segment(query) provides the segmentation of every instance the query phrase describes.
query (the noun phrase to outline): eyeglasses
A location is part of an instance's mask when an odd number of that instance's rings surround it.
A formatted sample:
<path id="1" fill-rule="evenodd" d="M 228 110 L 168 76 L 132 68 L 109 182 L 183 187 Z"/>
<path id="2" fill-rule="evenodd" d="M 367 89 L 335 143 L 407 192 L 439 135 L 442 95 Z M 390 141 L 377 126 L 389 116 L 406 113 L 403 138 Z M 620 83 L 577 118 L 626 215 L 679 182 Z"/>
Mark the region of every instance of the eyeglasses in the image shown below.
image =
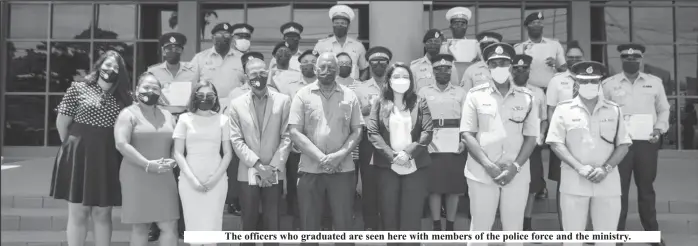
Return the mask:
<path id="1" fill-rule="evenodd" d="M 196 98 L 199 99 L 213 99 L 217 98 L 217 96 L 216 94 L 211 92 L 212 93 L 198 93 L 198 91 L 195 95 Z"/>
<path id="2" fill-rule="evenodd" d="M 644 57 L 640 54 L 621 54 L 620 57 L 621 59 L 626 60 L 635 60 L 643 58 Z"/>
<path id="3" fill-rule="evenodd" d="M 425 44 L 430 45 L 438 45 L 442 44 L 442 40 L 437 38 L 434 38 L 427 40 Z"/>
<path id="4" fill-rule="evenodd" d="M 387 65 L 389 61 L 385 60 L 372 60 L 368 62 L 372 65 Z"/>
<path id="5" fill-rule="evenodd" d="M 341 61 L 337 63 L 339 64 L 338 65 L 341 67 L 343 66 L 347 66 L 351 67 L 352 66 L 352 62 L 350 61 Z"/>
<path id="6" fill-rule="evenodd" d="M 222 33 L 217 33 L 213 35 L 213 37 L 218 38 L 230 38 L 232 35 L 230 33 L 224 32 Z"/>
<path id="7" fill-rule="evenodd" d="M 579 84 L 594 84 L 598 85 L 600 83 L 600 79 L 576 79 L 576 82 Z"/>
<path id="8" fill-rule="evenodd" d="M 444 73 L 450 73 L 452 71 L 452 67 L 448 66 L 441 66 L 433 68 L 434 73 L 435 72 Z"/>
<path id="9" fill-rule="evenodd" d="M 179 46 L 169 45 L 171 46 L 167 46 L 162 49 L 166 52 L 182 52 L 183 50 L 183 48 Z"/>

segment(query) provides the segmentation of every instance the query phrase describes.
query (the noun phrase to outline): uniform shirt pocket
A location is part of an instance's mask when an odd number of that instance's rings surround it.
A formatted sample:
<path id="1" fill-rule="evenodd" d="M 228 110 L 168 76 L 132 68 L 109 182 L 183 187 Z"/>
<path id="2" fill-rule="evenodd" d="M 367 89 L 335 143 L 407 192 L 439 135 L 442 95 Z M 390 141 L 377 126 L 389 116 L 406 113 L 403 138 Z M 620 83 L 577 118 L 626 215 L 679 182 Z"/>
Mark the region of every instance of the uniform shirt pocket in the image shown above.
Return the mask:
<path id="1" fill-rule="evenodd" d="M 491 125 L 495 122 L 496 110 L 495 105 L 484 104 L 477 107 L 478 119 L 478 127 L 480 132 L 489 132 L 493 130 L 494 129 Z"/>
<path id="2" fill-rule="evenodd" d="M 614 144 L 614 141 L 616 133 L 618 126 L 617 119 L 608 117 L 609 118 L 604 118 L 600 119 L 598 124 L 599 126 L 599 134 L 602 139 L 606 142 L 610 144 Z"/>
<path id="3" fill-rule="evenodd" d="M 341 101 L 339 104 L 339 108 L 344 120 L 348 125 L 351 118 L 352 106 L 351 102 L 347 101 Z"/>
<path id="4" fill-rule="evenodd" d="M 526 118 L 528 111 L 527 107 L 521 106 L 515 106 L 510 109 L 510 121 L 516 123 L 520 124 L 523 123 Z"/>

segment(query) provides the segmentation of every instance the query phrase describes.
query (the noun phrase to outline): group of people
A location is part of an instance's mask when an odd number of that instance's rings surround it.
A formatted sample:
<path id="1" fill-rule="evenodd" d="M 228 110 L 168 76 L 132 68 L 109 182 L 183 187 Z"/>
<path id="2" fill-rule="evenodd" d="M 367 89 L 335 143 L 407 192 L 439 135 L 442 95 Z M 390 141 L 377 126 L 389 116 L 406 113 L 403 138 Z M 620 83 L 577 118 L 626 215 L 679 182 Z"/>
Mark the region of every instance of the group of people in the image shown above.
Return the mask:
<path id="1" fill-rule="evenodd" d="M 585 60 L 583 49 L 571 41 L 565 51 L 558 41 L 543 37 L 542 12 L 524 18 L 529 40 L 512 46 L 498 32 L 479 32 L 476 41 L 464 38 L 471 11 L 459 6 L 446 13 L 453 37 L 447 40 L 439 29 L 428 30 L 423 37 L 425 56 L 409 63 L 393 62 L 390 48 L 375 46 L 368 49 L 346 33 L 355 15 L 350 7 L 338 4 L 329 10 L 334 35 L 318 41 L 313 50 L 298 51 L 303 26 L 292 21 L 279 27 L 284 39 L 274 47 L 270 65 L 261 53 L 248 50 L 254 29 L 251 25 L 220 23 L 212 29 L 214 46 L 195 55 L 191 62 L 181 62 L 181 53 L 187 41 L 184 35 L 170 32 L 159 39 L 164 60 L 139 76 L 133 92 L 123 58 L 113 50 L 100 55 L 86 80 L 73 82 L 58 107 L 56 124 L 63 143 L 56 158 L 50 195 L 69 201 L 68 245 L 83 245 L 91 217 L 96 245 L 109 246 L 112 230 L 111 207 L 122 206 L 122 223 L 133 224 L 131 245 L 144 245 L 159 238 L 160 245 L 176 245 L 183 231 L 221 231 L 224 210 L 242 216 L 242 230 L 279 230 L 280 206 L 285 199 L 295 230 L 354 230 L 353 202 L 360 193 L 364 230 L 419 231 L 425 205 L 429 208 L 434 230 L 453 230 L 460 197 L 464 197 L 471 231 L 490 231 L 498 211 L 505 231 L 533 230 L 530 217 L 536 194 L 546 192 L 541 150 L 551 146 L 549 179 L 558 181 L 558 201 L 561 230 L 584 231 L 589 216 L 595 231 L 625 230 L 631 176 L 638 187 L 639 214 L 645 230 L 658 231 L 653 183 L 657 170 L 658 140 L 668 129 L 669 105 L 660 79 L 641 70 L 644 46 L 637 44 L 618 45 L 623 71 L 611 76 L 603 64 Z M 162 94 L 172 83 L 192 83 L 187 106 L 170 104 Z"/>

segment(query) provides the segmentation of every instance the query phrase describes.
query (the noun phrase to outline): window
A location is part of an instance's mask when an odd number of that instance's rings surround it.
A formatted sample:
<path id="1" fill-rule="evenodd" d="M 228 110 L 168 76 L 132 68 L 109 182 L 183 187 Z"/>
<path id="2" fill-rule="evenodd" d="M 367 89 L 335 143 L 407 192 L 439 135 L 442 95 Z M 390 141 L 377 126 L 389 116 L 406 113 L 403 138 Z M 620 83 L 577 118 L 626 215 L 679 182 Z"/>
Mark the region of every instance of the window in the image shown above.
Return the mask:
<path id="1" fill-rule="evenodd" d="M 106 50 L 114 50 L 122 54 L 133 79 L 149 66 L 161 61 L 157 44 L 160 34 L 176 30 L 176 4 L 101 4 L 97 2 L 82 1 L 74 3 L 53 2 L 49 3 L 33 3 L 13 2 L 9 3 L 9 26 L 10 34 L 6 42 L 8 50 L 2 53 L 7 59 L 6 103 L 3 107 L 6 117 L 3 144 L 11 146 L 28 146 L 61 145 L 55 125 L 55 108 L 72 82 L 85 76 L 90 72 L 93 61 Z"/>

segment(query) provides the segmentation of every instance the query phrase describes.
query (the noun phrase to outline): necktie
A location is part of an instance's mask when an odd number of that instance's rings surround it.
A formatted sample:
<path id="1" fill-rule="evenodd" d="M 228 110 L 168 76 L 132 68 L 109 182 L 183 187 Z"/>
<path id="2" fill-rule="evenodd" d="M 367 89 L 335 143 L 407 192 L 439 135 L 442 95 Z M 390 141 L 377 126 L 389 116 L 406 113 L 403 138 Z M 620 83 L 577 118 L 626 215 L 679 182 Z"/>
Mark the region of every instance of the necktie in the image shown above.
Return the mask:
<path id="1" fill-rule="evenodd" d="M 576 82 L 574 82 L 573 87 L 573 98 L 577 97 L 579 89 L 579 84 Z"/>

